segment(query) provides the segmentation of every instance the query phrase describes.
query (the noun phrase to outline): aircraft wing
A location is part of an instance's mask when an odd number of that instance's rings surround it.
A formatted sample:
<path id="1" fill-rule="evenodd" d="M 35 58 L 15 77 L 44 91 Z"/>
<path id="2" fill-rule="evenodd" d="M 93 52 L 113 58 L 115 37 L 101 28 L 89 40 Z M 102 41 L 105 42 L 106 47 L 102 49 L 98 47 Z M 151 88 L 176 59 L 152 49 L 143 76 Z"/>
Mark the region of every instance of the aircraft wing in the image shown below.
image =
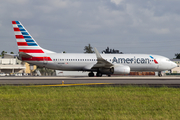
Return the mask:
<path id="1" fill-rule="evenodd" d="M 96 48 L 94 48 L 95 54 L 96 52 L 97 62 L 92 68 L 110 68 L 114 65 L 113 64 L 102 58 L 100 54 Z"/>

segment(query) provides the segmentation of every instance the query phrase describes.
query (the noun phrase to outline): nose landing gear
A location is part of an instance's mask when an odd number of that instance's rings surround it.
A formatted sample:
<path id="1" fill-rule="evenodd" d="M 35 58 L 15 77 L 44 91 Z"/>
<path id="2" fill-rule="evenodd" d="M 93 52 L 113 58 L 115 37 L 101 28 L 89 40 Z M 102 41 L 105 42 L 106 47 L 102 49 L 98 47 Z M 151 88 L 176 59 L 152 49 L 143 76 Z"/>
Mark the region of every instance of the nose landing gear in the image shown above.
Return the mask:
<path id="1" fill-rule="evenodd" d="M 160 70 L 158 73 L 159 78 L 160 77 L 162 77 L 162 74 Z"/>

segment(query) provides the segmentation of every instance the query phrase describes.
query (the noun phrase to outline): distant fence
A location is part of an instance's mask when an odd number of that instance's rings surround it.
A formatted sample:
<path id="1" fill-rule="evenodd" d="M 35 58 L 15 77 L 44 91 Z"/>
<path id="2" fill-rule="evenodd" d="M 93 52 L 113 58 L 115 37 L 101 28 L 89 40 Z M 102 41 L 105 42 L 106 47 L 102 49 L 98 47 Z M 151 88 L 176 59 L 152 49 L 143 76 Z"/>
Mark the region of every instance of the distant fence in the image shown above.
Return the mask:
<path id="1" fill-rule="evenodd" d="M 139 76 L 148 75 L 155 75 L 155 72 L 130 72 L 130 75 L 135 75 Z"/>
<path id="2" fill-rule="evenodd" d="M 166 73 L 166 75 L 180 75 L 180 73 Z"/>

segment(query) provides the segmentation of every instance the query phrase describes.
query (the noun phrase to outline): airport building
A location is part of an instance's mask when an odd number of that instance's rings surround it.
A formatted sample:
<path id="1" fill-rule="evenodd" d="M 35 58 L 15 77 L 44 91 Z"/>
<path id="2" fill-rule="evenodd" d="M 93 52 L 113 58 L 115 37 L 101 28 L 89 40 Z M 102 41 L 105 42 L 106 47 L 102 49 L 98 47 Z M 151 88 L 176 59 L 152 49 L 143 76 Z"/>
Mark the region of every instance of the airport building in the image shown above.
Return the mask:
<path id="1" fill-rule="evenodd" d="M 30 66 L 28 63 L 24 62 L 23 62 L 19 60 L 15 57 L 11 56 L 8 56 L 4 55 L 4 57 L 0 58 L 0 73 L 10 74 L 19 73 L 24 73 L 29 74 L 36 69 L 36 66 Z"/>
<path id="2" fill-rule="evenodd" d="M 172 69 L 171 72 L 172 73 L 180 73 L 180 59 L 172 59 L 170 60 L 174 62 L 179 66 L 177 67 Z"/>

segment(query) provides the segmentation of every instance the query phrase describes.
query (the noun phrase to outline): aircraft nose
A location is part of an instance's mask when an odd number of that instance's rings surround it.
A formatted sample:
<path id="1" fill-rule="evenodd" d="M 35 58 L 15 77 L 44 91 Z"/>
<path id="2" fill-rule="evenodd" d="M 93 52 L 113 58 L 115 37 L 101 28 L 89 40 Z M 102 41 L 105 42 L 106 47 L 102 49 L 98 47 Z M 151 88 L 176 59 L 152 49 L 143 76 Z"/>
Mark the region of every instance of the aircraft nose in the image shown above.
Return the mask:
<path id="1" fill-rule="evenodd" d="M 177 67 L 177 64 L 173 62 L 172 61 L 171 65 L 173 68 Z"/>

